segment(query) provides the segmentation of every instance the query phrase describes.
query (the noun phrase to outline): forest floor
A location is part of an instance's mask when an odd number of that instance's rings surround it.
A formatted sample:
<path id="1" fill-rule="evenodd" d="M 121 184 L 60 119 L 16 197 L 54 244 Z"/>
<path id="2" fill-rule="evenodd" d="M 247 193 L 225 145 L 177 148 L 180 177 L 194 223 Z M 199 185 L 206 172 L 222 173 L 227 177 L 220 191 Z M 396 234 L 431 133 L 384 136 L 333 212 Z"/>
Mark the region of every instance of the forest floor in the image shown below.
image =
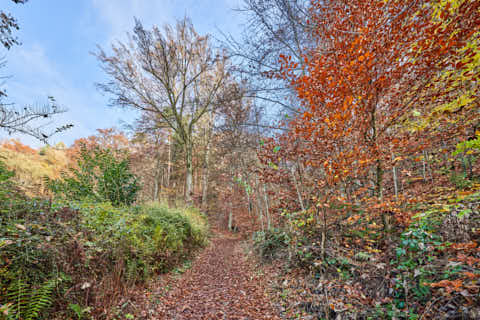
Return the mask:
<path id="1" fill-rule="evenodd" d="M 173 272 L 156 280 L 133 300 L 129 302 L 136 307 L 135 319 L 167 319 L 171 320 L 192 319 L 226 319 L 231 320 L 280 319 L 267 294 L 267 281 L 251 256 L 246 254 L 245 243 L 240 235 L 222 231 L 218 228 L 213 228 L 213 235 L 207 247 L 197 255 L 189 269 Z"/>

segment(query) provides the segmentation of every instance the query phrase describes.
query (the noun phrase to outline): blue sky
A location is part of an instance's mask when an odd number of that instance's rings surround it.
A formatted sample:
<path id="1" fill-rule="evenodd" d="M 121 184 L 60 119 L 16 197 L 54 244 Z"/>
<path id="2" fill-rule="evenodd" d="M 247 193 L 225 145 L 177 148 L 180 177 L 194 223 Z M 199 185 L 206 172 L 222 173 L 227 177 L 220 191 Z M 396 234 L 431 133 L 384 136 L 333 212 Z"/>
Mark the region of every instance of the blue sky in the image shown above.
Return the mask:
<path id="1" fill-rule="evenodd" d="M 8 101 L 20 105 L 45 103 L 49 95 L 54 96 L 58 104 L 69 109 L 67 113 L 56 117 L 54 125 L 73 123 L 74 128 L 51 139 L 51 143 L 62 141 L 69 144 L 78 138 L 94 134 L 97 128 L 119 127 L 121 121 L 129 123 L 134 121 L 136 116 L 134 112 L 106 106 L 109 98 L 97 91 L 94 84 L 106 79 L 95 58 L 90 54 L 99 45 L 107 49 L 113 40 L 124 40 L 133 27 L 135 17 L 139 18 L 147 28 L 154 24 L 160 26 L 187 15 L 191 18 L 196 29 L 201 33 L 209 33 L 219 37 L 218 29 L 237 36 L 242 16 L 233 10 L 241 5 L 241 0 L 41 0 L 31 0 L 24 5 L 15 5 L 11 1 L 3 0 L 2 9 L 17 18 L 21 28 L 16 34 L 23 45 L 8 50 L 1 48 L 0 56 L 4 55 L 7 61 L 6 67 L 0 70 L 1 74 L 11 76 L 4 84 L 8 94 Z M 23 142 L 36 147 L 42 144 L 28 137 L 14 136 Z M 3 132 L 0 132 L 0 139 L 11 138 Z"/>

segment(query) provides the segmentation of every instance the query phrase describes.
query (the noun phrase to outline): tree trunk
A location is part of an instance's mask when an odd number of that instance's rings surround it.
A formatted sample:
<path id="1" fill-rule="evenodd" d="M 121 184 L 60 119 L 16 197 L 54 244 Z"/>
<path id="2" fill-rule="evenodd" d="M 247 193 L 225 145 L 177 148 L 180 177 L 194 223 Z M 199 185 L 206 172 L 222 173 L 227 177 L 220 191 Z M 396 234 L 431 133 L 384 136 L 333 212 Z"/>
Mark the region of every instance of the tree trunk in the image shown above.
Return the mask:
<path id="1" fill-rule="evenodd" d="M 384 174 L 382 166 L 382 161 L 378 159 L 376 165 L 376 194 L 379 199 L 383 199 L 383 186 L 382 188 L 383 180 L 383 174 Z"/>
<path id="2" fill-rule="evenodd" d="M 185 188 L 185 201 L 188 205 L 192 204 L 193 196 L 193 148 L 192 143 L 189 141 L 185 143 L 185 158 L 186 164 L 185 162 L 186 167 Z"/>
<path id="3" fill-rule="evenodd" d="M 326 249 L 327 229 L 327 211 L 326 213 L 327 208 L 323 206 L 322 208 L 323 218 L 323 225 L 321 239 L 321 255 L 322 259 L 325 259 L 326 257 Z M 317 214 L 318 216 L 318 212 L 317 210 Z"/>
<path id="4" fill-rule="evenodd" d="M 264 184 L 263 187 L 264 196 L 265 206 L 267 221 L 267 230 L 271 230 L 271 222 L 269 210 L 268 195 L 266 189 L 266 184 Z"/>
<path id="5" fill-rule="evenodd" d="M 261 194 L 257 177 L 255 177 L 255 188 L 257 191 L 256 197 L 257 203 L 256 208 L 257 206 L 258 213 L 258 217 L 260 221 L 261 225 L 261 228 L 262 232 L 265 231 L 263 215 L 262 209 L 261 200 L 260 201 Z"/>
<path id="6" fill-rule="evenodd" d="M 233 207 L 232 203 L 230 203 L 228 219 L 228 230 L 231 231 L 233 230 Z"/>
<path id="7" fill-rule="evenodd" d="M 169 188 L 170 186 L 171 168 L 172 159 L 171 158 L 171 153 L 172 146 L 171 139 L 171 135 L 169 135 L 168 138 L 168 151 L 167 168 L 166 185 L 165 187 Z"/>
<path id="8" fill-rule="evenodd" d="M 153 201 L 156 202 L 159 200 L 159 191 L 161 182 L 160 181 L 162 175 L 162 171 L 163 169 L 161 166 L 160 152 L 159 149 L 156 155 L 156 164 L 155 169 L 154 186 L 153 197 Z"/>
<path id="9" fill-rule="evenodd" d="M 210 140 L 208 136 L 207 138 L 204 163 L 203 171 L 202 184 L 202 207 L 205 208 L 207 204 L 208 188 L 209 171 L 210 151 Z"/>
<path id="10" fill-rule="evenodd" d="M 398 200 L 398 185 L 397 172 L 395 163 L 393 163 L 392 172 L 393 176 L 394 188 L 395 196 Z M 391 155 L 393 162 L 395 159 L 393 153 L 393 151 Z"/>
<path id="11" fill-rule="evenodd" d="M 467 178 L 470 180 L 474 179 L 473 178 L 473 169 L 472 162 L 473 164 L 472 155 L 468 154 L 470 155 L 467 155 L 468 172 Z"/>
<path id="12" fill-rule="evenodd" d="M 426 155 L 425 151 L 423 151 L 422 166 L 422 176 L 424 181 L 426 181 Z"/>
<path id="13" fill-rule="evenodd" d="M 158 200 L 159 186 L 158 175 L 156 175 L 154 179 L 153 198 L 152 196 L 152 198 L 154 202 L 157 202 Z"/>
<path id="14" fill-rule="evenodd" d="M 292 179 L 293 177 L 293 182 L 295 186 L 299 203 L 300 206 L 302 211 L 305 211 L 305 207 L 303 201 L 299 187 L 295 174 L 295 170 L 296 166 L 295 164 L 291 169 Z"/>
<path id="15" fill-rule="evenodd" d="M 384 173 L 382 165 L 382 161 L 378 158 L 376 165 L 376 194 L 379 200 L 383 202 L 383 186 L 382 188 L 383 181 L 383 177 Z M 385 234 L 388 234 L 390 230 L 390 224 L 389 219 L 388 212 L 382 212 L 381 215 L 384 230 Z"/>
<path id="16" fill-rule="evenodd" d="M 257 197 L 257 201 L 258 213 L 261 225 L 261 229 L 263 233 L 265 231 L 265 227 L 263 211 L 261 204 L 261 200 L 260 199 L 261 195 L 259 191 L 260 191 L 259 189 Z"/>
<path id="17" fill-rule="evenodd" d="M 229 208 L 228 223 L 228 230 L 232 231 L 234 227 L 233 224 L 233 202 L 235 190 L 235 185 L 233 173 L 233 172 L 232 168 L 230 173 L 231 175 L 231 196 Z"/>
<path id="18" fill-rule="evenodd" d="M 252 205 L 250 196 L 250 192 L 248 188 L 249 187 L 245 187 L 245 191 L 247 199 L 247 207 L 248 213 L 251 218 L 252 215 Z"/>

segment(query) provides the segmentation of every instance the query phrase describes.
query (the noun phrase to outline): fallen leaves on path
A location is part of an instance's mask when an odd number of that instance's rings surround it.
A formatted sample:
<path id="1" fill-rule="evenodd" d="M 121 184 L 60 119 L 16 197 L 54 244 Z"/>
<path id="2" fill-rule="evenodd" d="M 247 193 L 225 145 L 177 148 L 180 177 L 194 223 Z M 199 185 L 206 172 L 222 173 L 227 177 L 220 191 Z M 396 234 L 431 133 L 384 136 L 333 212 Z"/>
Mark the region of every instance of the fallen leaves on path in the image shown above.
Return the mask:
<path id="1" fill-rule="evenodd" d="M 235 235 L 217 232 L 207 248 L 199 254 L 192 267 L 177 281 L 167 281 L 175 283 L 166 285 L 173 286 L 155 301 L 155 308 L 143 308 L 144 319 L 169 319 L 173 320 L 192 319 L 207 319 L 212 320 L 217 319 L 240 320 L 280 319 L 266 294 L 264 278 L 255 270 L 254 264 L 248 259 L 241 246 L 241 239 Z M 157 288 L 161 291 L 165 288 Z M 166 286 L 164 282 L 162 286 Z"/>

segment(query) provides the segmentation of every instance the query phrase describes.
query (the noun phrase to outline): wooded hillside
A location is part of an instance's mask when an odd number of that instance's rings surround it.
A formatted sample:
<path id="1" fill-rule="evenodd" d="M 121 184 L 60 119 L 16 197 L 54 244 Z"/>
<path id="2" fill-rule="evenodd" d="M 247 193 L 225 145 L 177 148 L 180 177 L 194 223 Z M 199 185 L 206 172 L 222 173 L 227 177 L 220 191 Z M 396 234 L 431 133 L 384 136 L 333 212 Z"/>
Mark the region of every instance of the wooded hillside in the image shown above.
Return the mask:
<path id="1" fill-rule="evenodd" d="M 237 319 L 241 316 L 266 319 L 480 319 L 480 31 L 480 0 L 336 0 L 243 0 L 238 12 L 246 18 L 240 38 L 224 34 L 222 39 L 199 33 L 189 18 L 178 19 L 175 24 L 146 28 L 138 18 L 129 39 L 115 42 L 111 48 L 98 47 L 94 54 L 107 79 L 97 86 L 116 110 L 133 109 L 139 116 L 121 129 L 98 129 L 95 135 L 79 138 L 68 147 L 62 143 L 35 149 L 16 140 L 4 141 L 0 147 L 0 294 L 0 319 L 92 318 L 97 319 Z M 64 110 L 26 110 L 27 122 L 2 122 L 2 118 L 19 117 L 8 103 L 0 105 L 0 129 L 24 133 L 45 140 L 70 128 L 67 124 L 46 135 L 31 125 L 37 115 L 50 117 Z M 0 33 L 5 47 L 19 44 L 9 34 Z M 207 242 L 207 220 L 211 227 L 212 242 Z M 172 280 L 172 270 L 186 276 Z M 184 263 L 192 264 L 190 272 L 180 268 Z M 168 273 L 159 283 L 153 278 Z"/>

